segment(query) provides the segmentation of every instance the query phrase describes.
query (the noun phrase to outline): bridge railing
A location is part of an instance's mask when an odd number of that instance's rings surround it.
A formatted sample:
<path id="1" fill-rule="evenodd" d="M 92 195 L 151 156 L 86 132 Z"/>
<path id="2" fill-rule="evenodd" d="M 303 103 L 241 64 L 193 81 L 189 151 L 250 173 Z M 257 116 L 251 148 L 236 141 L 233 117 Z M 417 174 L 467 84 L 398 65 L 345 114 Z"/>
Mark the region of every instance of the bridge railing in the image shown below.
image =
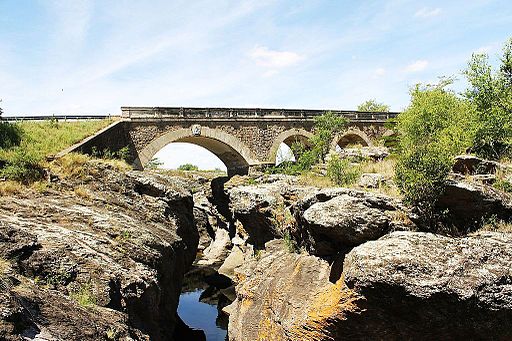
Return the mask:
<path id="1" fill-rule="evenodd" d="M 397 116 L 398 112 L 387 112 L 389 113 L 333 110 L 292 109 L 273 109 L 251 108 L 205 108 L 183 107 L 121 107 L 123 118 L 138 119 L 155 119 L 178 118 L 188 118 L 192 119 L 197 118 L 255 118 L 259 117 L 266 118 L 284 118 L 311 119 L 328 111 L 343 116 L 352 121 L 383 121 Z"/>
<path id="2" fill-rule="evenodd" d="M 87 120 L 95 120 L 108 119 L 120 116 L 116 115 L 50 115 L 52 116 L 44 115 L 39 115 L 35 116 L 33 115 L 31 116 L 4 116 L 0 117 L 0 121 L 16 122 L 17 121 L 42 121 L 56 119 L 54 120 L 64 121 Z"/>

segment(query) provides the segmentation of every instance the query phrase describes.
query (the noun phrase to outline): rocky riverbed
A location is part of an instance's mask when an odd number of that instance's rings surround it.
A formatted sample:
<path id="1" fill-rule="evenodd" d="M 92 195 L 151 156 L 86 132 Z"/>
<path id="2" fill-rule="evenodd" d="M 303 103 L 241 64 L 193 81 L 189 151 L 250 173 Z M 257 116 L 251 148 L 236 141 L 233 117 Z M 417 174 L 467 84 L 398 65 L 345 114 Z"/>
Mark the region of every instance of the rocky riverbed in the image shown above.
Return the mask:
<path id="1" fill-rule="evenodd" d="M 59 176 L 44 192 L 32 190 L 0 198 L 0 260 L 2 299 L 0 303 L 0 338 L 8 340 L 187 340 L 204 338 L 203 334 L 188 330 L 176 313 L 180 293 L 201 289 L 201 300 L 218 306 L 219 319 L 228 319 L 228 340 L 461 339 L 510 339 L 512 315 L 512 234 L 458 228 L 455 235 L 428 233 L 415 214 L 404 206 L 399 199 L 361 189 L 323 188 L 301 185 L 295 177 L 276 175 L 251 177 L 215 178 L 192 175 L 181 177 L 149 172 L 121 171 L 101 162 L 89 161 L 79 177 Z M 463 212 L 486 212 L 485 206 L 501 217 L 510 217 L 511 198 L 481 185 L 452 181 L 441 204 L 450 211 L 449 219 L 472 224 L 476 218 Z M 468 219 L 458 220 L 458 214 Z M 461 200 L 467 204 L 460 209 Z"/>

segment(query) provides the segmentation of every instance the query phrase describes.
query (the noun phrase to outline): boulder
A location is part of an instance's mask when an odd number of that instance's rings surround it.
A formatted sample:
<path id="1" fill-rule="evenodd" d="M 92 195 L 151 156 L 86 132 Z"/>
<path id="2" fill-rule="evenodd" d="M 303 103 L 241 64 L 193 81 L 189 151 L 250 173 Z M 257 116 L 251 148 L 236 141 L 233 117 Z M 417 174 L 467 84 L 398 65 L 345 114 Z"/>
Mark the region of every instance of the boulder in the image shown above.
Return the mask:
<path id="1" fill-rule="evenodd" d="M 238 234 L 249 243 L 259 248 L 263 247 L 266 242 L 276 238 L 281 238 L 284 232 L 293 222 L 293 218 L 287 208 L 312 190 L 312 188 L 293 184 L 289 181 L 290 177 L 273 176 L 275 177 L 262 177 L 261 184 L 246 186 L 240 186 L 227 188 L 227 193 L 229 197 L 229 205 Z"/>
<path id="2" fill-rule="evenodd" d="M 360 178 L 358 182 L 358 186 L 365 188 L 378 188 L 384 183 L 386 179 L 385 178 L 382 174 L 374 173 L 363 173 Z"/>
<path id="3" fill-rule="evenodd" d="M 218 273 L 225 276 L 230 278 L 230 279 L 234 280 L 234 272 L 235 268 L 243 264 L 245 257 L 244 253 L 239 246 L 233 246 L 231 252 L 227 258 L 225 259 L 223 263 L 218 270 Z"/>
<path id="4" fill-rule="evenodd" d="M 260 246 L 279 235 L 279 233 L 273 223 L 272 208 L 277 206 L 280 199 L 279 188 L 273 184 L 267 184 L 255 186 L 241 186 L 230 189 L 228 193 L 229 197 L 230 208 L 234 219 L 241 223 L 236 225 L 244 230 L 238 229 L 238 231 L 242 236 L 247 235 L 249 243 Z"/>
<path id="5" fill-rule="evenodd" d="M 464 238 L 452 238 L 417 232 L 394 232 L 375 241 L 371 241 L 354 248 L 341 263 L 335 261 L 330 268 L 328 263 L 314 256 L 287 252 L 282 241 L 270 241 L 256 260 L 248 261 L 236 269 L 236 300 L 225 309 L 229 316 L 229 336 L 231 341 L 254 340 L 337 340 L 349 339 L 410 340 L 511 339 L 510 323 L 512 316 L 512 281 L 508 265 L 512 260 L 512 234 L 488 233 L 475 234 Z M 342 267 L 343 275 L 339 278 L 331 278 L 336 267 Z"/>
<path id="6" fill-rule="evenodd" d="M 202 252 L 208 247 L 215 237 L 215 232 L 210 224 L 209 219 L 208 213 L 203 209 L 194 205 L 193 214 L 194 212 L 194 221 L 199 233 L 198 251 Z"/>
<path id="7" fill-rule="evenodd" d="M 453 172 L 461 174 L 473 175 L 478 174 L 490 174 L 495 173 L 498 168 L 500 168 L 500 164 L 497 162 L 483 159 L 476 156 L 470 155 L 460 155 L 455 158 L 455 162 L 452 168 Z"/>
<path id="8" fill-rule="evenodd" d="M 211 242 L 209 246 L 204 250 L 202 255 L 197 263 L 200 265 L 208 265 L 221 264 L 225 260 L 229 253 L 232 245 L 229 235 L 229 231 L 222 229 L 217 229 L 215 232 L 215 238 Z"/>
<path id="9" fill-rule="evenodd" d="M 403 208 L 398 200 L 383 195 L 361 191 L 340 188 L 321 190 L 305 198 L 296 205 L 294 209 L 298 225 L 293 234 L 294 239 L 310 253 L 321 257 L 335 256 L 340 249 L 357 245 L 380 237 L 393 230 L 412 229 L 414 226 L 407 216 L 407 211 Z"/>
<path id="10" fill-rule="evenodd" d="M 339 153 L 342 158 L 348 158 L 355 161 L 361 161 L 365 159 L 371 159 L 375 161 L 380 161 L 389 155 L 389 150 L 385 147 L 362 147 L 360 148 L 345 148 L 341 149 Z"/>
<path id="11" fill-rule="evenodd" d="M 450 238 L 428 233 L 412 232 L 395 232 L 376 241 L 368 242 L 355 248 L 344 258 L 343 275 L 348 287 L 365 298 L 364 306 L 365 310 L 358 318 L 338 324 L 338 334 L 356 327 L 347 324 L 361 325 L 360 334 L 370 339 L 439 339 L 448 340 L 471 339 L 487 339 L 492 335 L 492 339 L 510 339 L 512 335 L 510 324 L 512 320 L 512 279 L 509 266 L 512 261 L 512 234 L 505 234 L 488 232 L 461 238 Z"/>
<path id="12" fill-rule="evenodd" d="M 229 316 L 228 334 L 230 341 L 274 340 L 309 340 L 301 337 L 292 337 L 288 334 L 295 328 L 305 323 L 309 319 L 308 310 L 312 300 L 328 288 L 334 286 L 328 281 L 329 275 L 329 263 L 315 257 L 304 254 L 297 254 L 288 252 L 283 242 L 277 240 L 266 243 L 265 251 L 261 251 L 259 258 L 245 263 L 235 271 L 238 282 L 236 289 L 236 300 L 225 309 Z"/>
<path id="13" fill-rule="evenodd" d="M 441 195 L 437 203 L 438 210 L 445 213 L 445 219 L 448 223 L 458 227 L 464 231 L 479 227 L 487 218 L 491 217 L 504 220 L 510 220 L 512 216 L 512 200 L 511 196 L 497 190 L 492 187 L 474 182 L 471 183 L 463 181 L 448 180 L 444 191 Z"/>

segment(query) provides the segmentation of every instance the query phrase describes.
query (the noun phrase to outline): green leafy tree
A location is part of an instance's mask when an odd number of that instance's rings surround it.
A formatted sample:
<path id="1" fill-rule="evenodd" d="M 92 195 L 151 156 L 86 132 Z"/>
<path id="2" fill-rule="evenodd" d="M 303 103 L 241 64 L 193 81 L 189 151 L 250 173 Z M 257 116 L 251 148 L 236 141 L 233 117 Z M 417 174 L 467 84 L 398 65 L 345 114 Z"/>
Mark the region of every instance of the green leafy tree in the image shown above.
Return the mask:
<path id="1" fill-rule="evenodd" d="M 196 171 L 198 170 L 198 166 L 188 163 L 186 164 L 180 165 L 177 169 L 181 171 Z"/>
<path id="2" fill-rule="evenodd" d="M 335 135 L 345 129 L 348 122 L 347 119 L 332 112 L 328 111 L 322 115 L 315 117 L 313 136 L 310 139 L 311 150 L 308 153 L 312 154 L 316 162 L 320 161 L 325 162 L 325 157 L 328 153 L 330 148 L 330 143 Z M 307 155 L 308 158 L 311 158 L 311 155 Z"/>
<path id="3" fill-rule="evenodd" d="M 369 112 L 388 112 L 390 111 L 390 107 L 386 104 L 377 102 L 375 99 L 371 99 L 366 101 L 359 105 L 357 109 L 358 111 Z"/>
<path id="4" fill-rule="evenodd" d="M 268 169 L 267 172 L 272 173 L 280 173 L 296 175 L 309 170 L 319 162 L 324 162 L 330 148 L 330 144 L 334 136 L 338 133 L 344 130 L 349 120 L 345 118 L 329 111 L 315 117 L 313 132 L 313 136 L 306 143 L 298 140 L 292 144 L 290 148 L 293 153 L 296 160 L 295 163 L 287 161 L 283 162 L 279 165 Z"/>
<path id="5" fill-rule="evenodd" d="M 475 106 L 477 110 L 476 130 L 472 148 L 478 155 L 489 158 L 498 159 L 512 154 L 512 38 L 504 45 L 500 68 L 494 69 L 489 63 L 489 57 L 485 54 L 473 54 L 467 68 L 464 72 L 470 85 L 465 95 Z"/>
<path id="6" fill-rule="evenodd" d="M 397 117 L 397 127 L 400 137 L 396 170 L 396 183 L 403 194 L 406 202 L 416 207 L 427 219 L 432 216 L 437 199 L 444 189 L 445 180 L 452 165 L 454 156 L 463 152 L 470 146 L 474 136 L 474 129 L 475 111 L 473 106 L 466 100 L 460 98 L 452 91 L 445 88 L 453 81 L 444 78 L 439 84 L 426 86 L 418 85 L 411 90 L 411 103 L 407 109 Z"/>

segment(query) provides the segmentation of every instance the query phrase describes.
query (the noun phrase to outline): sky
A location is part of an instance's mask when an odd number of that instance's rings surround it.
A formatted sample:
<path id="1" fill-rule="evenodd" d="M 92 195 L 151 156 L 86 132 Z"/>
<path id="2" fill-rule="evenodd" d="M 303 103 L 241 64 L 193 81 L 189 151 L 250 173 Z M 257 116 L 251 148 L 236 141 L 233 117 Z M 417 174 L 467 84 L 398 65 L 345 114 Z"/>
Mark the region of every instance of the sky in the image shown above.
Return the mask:
<path id="1" fill-rule="evenodd" d="M 4 115 L 119 114 L 121 106 L 171 106 L 354 109 L 365 100 L 372 98 L 390 105 L 395 112 L 404 109 L 409 101 L 409 88 L 419 82 L 435 82 L 438 76 L 459 76 L 473 52 L 485 52 L 496 58 L 504 42 L 512 36 L 512 4 L 510 0 L 418 1 L 346 1 L 342 0 L 278 1 L 266 0 L 244 1 L 217 1 L 37 0 L 0 0 L 0 97 Z M 455 87 L 463 88 L 463 79 Z"/>

